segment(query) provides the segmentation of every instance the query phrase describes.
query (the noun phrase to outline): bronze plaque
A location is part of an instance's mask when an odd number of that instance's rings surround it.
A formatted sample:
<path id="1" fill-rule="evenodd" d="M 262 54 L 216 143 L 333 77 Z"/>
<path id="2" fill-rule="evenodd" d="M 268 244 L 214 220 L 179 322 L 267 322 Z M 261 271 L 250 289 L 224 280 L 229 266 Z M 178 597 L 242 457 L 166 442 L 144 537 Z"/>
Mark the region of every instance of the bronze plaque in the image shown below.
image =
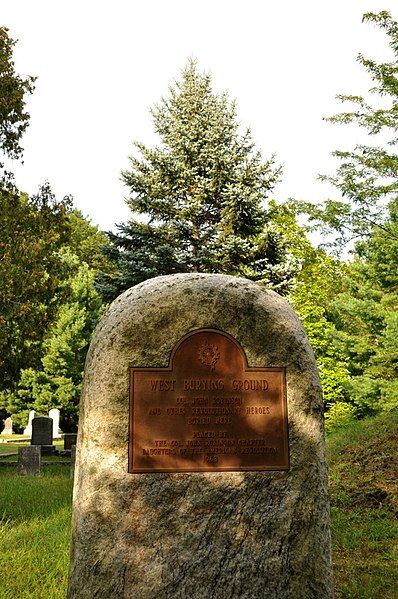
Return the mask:
<path id="1" fill-rule="evenodd" d="M 130 406 L 129 473 L 156 472 L 231 471 L 258 470 L 289 470 L 289 459 L 285 369 L 276 367 L 264 368 L 249 368 L 243 349 L 232 336 L 219 330 L 199 329 L 184 336 L 173 348 L 168 368 L 130 368 Z"/>

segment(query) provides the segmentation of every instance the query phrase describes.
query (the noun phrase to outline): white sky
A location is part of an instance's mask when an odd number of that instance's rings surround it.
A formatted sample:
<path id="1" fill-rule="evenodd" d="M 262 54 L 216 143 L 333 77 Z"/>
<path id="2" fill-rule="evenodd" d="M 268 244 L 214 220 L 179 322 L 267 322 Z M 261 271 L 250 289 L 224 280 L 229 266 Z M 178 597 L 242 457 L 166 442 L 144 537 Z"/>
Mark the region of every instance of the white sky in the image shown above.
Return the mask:
<path id="1" fill-rule="evenodd" d="M 375 59 L 390 59 L 385 36 L 373 25 L 360 23 L 365 11 L 389 10 L 398 19 L 398 4 L 390 0 L 336 0 L 325 2 L 318 0 L 199 0 L 116 0 L 105 2 L 89 0 L 1 0 L 0 23 L 8 27 L 13 38 L 19 39 L 14 55 L 17 73 L 37 75 L 36 89 L 28 104 L 31 122 L 24 139 L 24 165 L 12 165 L 20 189 L 32 193 L 47 179 L 58 196 L 72 193 L 77 207 L 103 229 L 114 228 L 114 223 L 127 219 L 128 211 L 123 199 L 129 193 L 120 181 L 120 170 L 127 168 L 132 139 L 152 145 L 156 142 L 148 109 L 159 100 L 191 55 L 197 59 L 201 70 L 212 71 L 215 90 L 228 92 L 238 103 L 238 116 L 243 125 L 251 127 L 255 142 L 265 158 L 275 152 L 279 161 L 284 164 L 284 176 L 274 195 L 279 201 L 291 197 L 315 201 L 334 193 L 327 185 L 316 180 L 318 173 L 333 173 L 334 165 L 329 153 L 336 148 L 345 149 L 359 140 L 355 130 L 325 123 L 321 118 L 339 111 L 339 104 L 333 97 L 338 93 L 364 93 L 368 88 L 368 78 L 355 59 L 359 51 Z"/>

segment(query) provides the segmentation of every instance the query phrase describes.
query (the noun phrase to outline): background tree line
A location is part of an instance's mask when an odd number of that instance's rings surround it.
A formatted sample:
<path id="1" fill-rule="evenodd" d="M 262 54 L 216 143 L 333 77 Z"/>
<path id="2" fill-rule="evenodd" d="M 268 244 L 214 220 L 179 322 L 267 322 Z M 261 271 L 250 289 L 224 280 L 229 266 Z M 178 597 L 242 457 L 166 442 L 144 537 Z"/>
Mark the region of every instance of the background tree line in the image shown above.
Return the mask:
<path id="1" fill-rule="evenodd" d="M 358 123 L 376 143 L 333 152 L 341 164 L 334 175 L 324 176 L 335 185 L 342 198 L 314 205 L 292 201 L 278 205 L 271 197 L 282 172 L 273 155 L 265 160 L 254 145 L 250 130 L 240 130 L 235 103 L 225 94 L 214 94 L 211 75 L 201 73 L 196 63 L 190 60 L 178 79 L 151 112 L 159 144 L 150 148 L 136 141 L 129 168 L 121 176 L 129 190 L 130 220 L 117 226 L 117 232 L 102 233 L 75 209 L 71 198 L 55 199 L 47 182 L 32 198 L 17 189 L 12 176 L 1 164 L 0 204 L 0 415 L 12 414 L 15 422 L 22 427 L 31 408 L 43 413 L 53 406 L 62 409 L 65 430 L 75 427 L 85 356 L 93 329 L 106 305 L 130 286 L 157 275 L 181 272 L 220 272 L 249 278 L 286 296 L 302 318 L 317 358 L 324 392 L 327 422 L 331 426 L 348 419 L 392 409 L 397 405 L 398 333 L 397 299 L 398 229 L 398 156 L 394 153 L 398 123 L 398 25 L 387 12 L 365 14 L 363 18 L 384 30 L 392 52 L 392 62 L 380 64 L 361 55 L 357 57 L 373 81 L 369 99 L 352 95 L 337 96 L 349 109 L 329 119 L 338 124 Z M 6 28 L 0 28 L 0 146 L 6 158 L 19 159 L 22 152 L 20 141 L 29 121 L 24 99 L 34 90 L 34 78 L 17 75 L 12 58 L 13 41 Z M 307 233 L 315 230 L 323 235 L 324 245 L 316 248 Z M 391 139 L 377 145 L 379 134 L 388 132 Z"/>

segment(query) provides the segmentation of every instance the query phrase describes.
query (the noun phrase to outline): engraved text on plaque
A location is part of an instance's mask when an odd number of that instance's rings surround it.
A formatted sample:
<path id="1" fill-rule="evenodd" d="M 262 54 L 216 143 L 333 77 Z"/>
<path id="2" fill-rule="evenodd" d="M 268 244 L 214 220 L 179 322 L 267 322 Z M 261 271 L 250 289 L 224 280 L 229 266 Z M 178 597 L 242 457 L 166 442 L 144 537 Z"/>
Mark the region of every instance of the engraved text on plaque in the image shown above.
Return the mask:
<path id="1" fill-rule="evenodd" d="M 285 371 L 283 367 L 249 368 L 244 351 L 233 337 L 219 330 L 199 329 L 183 337 L 174 347 L 168 368 L 130 368 L 130 401 L 129 472 L 237 471 L 248 470 L 288 470 L 289 464 Z"/>

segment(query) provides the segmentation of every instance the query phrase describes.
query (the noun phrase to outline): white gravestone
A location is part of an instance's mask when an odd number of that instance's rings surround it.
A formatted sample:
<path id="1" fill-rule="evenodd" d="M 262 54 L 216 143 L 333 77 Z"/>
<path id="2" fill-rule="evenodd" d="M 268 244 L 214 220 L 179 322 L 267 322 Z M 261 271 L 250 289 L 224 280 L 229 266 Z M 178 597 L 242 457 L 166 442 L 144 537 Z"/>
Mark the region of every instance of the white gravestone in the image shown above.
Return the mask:
<path id="1" fill-rule="evenodd" d="M 11 435 L 13 434 L 12 423 L 12 419 L 13 418 L 9 417 L 8 418 L 4 420 L 4 428 L 1 434 L 4 435 Z"/>
<path id="2" fill-rule="evenodd" d="M 62 431 L 59 427 L 60 415 L 60 410 L 55 408 L 49 411 L 49 416 L 53 421 L 53 439 L 57 439 L 61 437 L 62 433 Z"/>
<path id="3" fill-rule="evenodd" d="M 36 416 L 36 412 L 33 410 L 32 409 L 29 413 L 28 425 L 27 426 L 24 430 L 23 434 L 25 435 L 32 436 L 32 421 Z"/>

